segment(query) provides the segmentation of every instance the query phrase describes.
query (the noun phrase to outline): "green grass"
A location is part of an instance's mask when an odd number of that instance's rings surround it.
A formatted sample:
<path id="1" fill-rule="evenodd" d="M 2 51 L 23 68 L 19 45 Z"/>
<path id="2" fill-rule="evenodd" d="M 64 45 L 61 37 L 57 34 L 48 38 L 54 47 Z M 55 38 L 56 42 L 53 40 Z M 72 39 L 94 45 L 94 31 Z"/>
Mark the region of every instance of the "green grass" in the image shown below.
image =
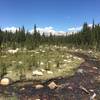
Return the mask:
<path id="1" fill-rule="evenodd" d="M 70 76 L 74 74 L 76 68 L 77 69 L 79 65 L 79 64 L 83 62 L 83 59 L 81 59 L 77 57 L 73 56 L 67 52 L 69 51 L 67 47 L 63 47 L 51 46 L 50 47 L 46 46 L 40 46 L 40 47 L 30 51 L 29 50 L 25 51 L 20 50 L 17 54 L 11 54 L 6 51 L 2 52 L 2 54 L 0 58 L 0 67 L 2 68 L 3 66 L 7 68 L 7 72 L 8 74 L 4 77 L 8 77 L 15 81 L 20 79 L 20 74 L 24 74 L 25 75 L 27 80 L 30 79 L 48 79 L 61 76 Z M 43 76 L 32 76 L 32 72 L 35 70 L 42 70 L 40 69 L 44 69 Z M 48 75 L 47 70 L 49 70 L 53 72 L 53 74 L 49 74 Z"/>
<path id="2" fill-rule="evenodd" d="M 4 96 L 0 96 L 0 100 L 18 100 L 18 97 L 14 96 L 6 96 L 2 95 Z"/>

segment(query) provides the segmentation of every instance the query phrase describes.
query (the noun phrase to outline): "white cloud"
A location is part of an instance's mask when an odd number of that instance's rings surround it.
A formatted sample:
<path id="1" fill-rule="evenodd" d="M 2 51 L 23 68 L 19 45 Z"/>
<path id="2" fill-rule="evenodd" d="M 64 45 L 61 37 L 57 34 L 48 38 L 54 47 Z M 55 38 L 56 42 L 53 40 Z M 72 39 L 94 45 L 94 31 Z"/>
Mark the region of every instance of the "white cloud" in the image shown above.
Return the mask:
<path id="1" fill-rule="evenodd" d="M 82 26 L 78 27 L 76 27 L 68 28 L 68 31 L 71 31 L 76 32 L 81 30 L 82 28 Z"/>
<path id="2" fill-rule="evenodd" d="M 12 26 L 13 27 L 8 27 L 1 29 L 4 31 L 9 31 L 10 33 L 10 31 L 14 33 L 15 32 L 17 32 L 15 31 L 19 29 L 19 28 Z"/>
<path id="3" fill-rule="evenodd" d="M 47 34 L 47 36 L 50 35 L 51 32 L 53 35 L 58 35 L 58 36 L 62 35 L 66 35 L 66 32 L 64 31 L 56 31 L 53 27 L 49 26 L 50 27 L 38 28 L 36 29 L 40 32 L 41 36 L 44 32 L 46 36 Z M 76 32 L 81 30 L 82 28 L 82 26 L 78 26 L 80 27 L 76 27 L 68 28 L 68 30 L 67 34 L 69 34 L 76 33 Z M 15 32 L 17 32 L 15 31 L 20 29 L 18 28 L 13 26 L 11 27 L 7 27 L 2 29 L 3 31 L 7 31 L 6 30 L 10 32 L 10 31 L 14 33 Z M 30 30 L 30 33 L 33 33 L 34 31 L 34 29 Z M 92 24 L 88 24 L 89 27 L 92 27 Z"/>
<path id="4" fill-rule="evenodd" d="M 75 32 L 80 31 L 81 30 L 83 26 L 78 26 L 80 27 L 76 27 L 68 28 L 68 31 Z M 92 27 L 92 24 L 88 24 L 89 27 Z"/>
<path id="5" fill-rule="evenodd" d="M 39 28 L 36 29 L 40 32 L 40 34 L 46 33 L 44 34 L 48 36 L 48 34 L 49 36 L 51 32 L 53 36 L 54 35 L 66 35 L 66 32 L 62 31 L 58 31 L 54 30 L 54 28 L 50 26 L 49 27 Z M 30 31 L 31 33 L 34 32 L 34 29 Z"/>
<path id="6" fill-rule="evenodd" d="M 89 27 L 92 27 L 93 24 L 88 24 Z"/>
<path id="7" fill-rule="evenodd" d="M 50 26 L 49 27 L 39 28 L 37 28 L 37 32 L 38 30 L 42 36 L 43 33 L 45 33 L 45 35 L 48 35 L 46 36 L 50 35 L 51 32 L 53 35 L 66 35 L 66 32 L 62 31 L 58 31 L 54 30 L 54 28 Z M 10 31 L 14 33 L 15 32 L 17 32 L 15 31 L 20 29 L 18 28 L 13 26 L 11 27 L 2 28 L 3 31 L 9 31 L 10 33 Z M 34 31 L 34 29 L 30 30 L 30 33 L 33 33 Z"/>
<path id="8" fill-rule="evenodd" d="M 37 28 L 38 31 L 40 31 L 40 33 L 44 33 L 42 32 L 49 34 L 51 33 L 54 34 L 57 32 L 52 28 L 54 27 L 48 26 L 50 27 L 41 28 Z"/>

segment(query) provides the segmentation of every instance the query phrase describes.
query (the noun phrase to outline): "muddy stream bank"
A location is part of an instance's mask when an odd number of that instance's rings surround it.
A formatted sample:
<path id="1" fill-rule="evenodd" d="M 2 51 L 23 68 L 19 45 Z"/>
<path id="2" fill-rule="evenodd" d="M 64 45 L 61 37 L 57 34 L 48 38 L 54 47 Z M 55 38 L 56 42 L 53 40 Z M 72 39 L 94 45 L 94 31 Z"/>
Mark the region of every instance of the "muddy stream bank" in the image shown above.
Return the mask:
<path id="1" fill-rule="evenodd" d="M 13 99 L 14 100 L 48 100 L 100 100 L 100 61 L 96 60 L 98 59 L 93 58 L 81 53 L 70 53 L 74 55 L 75 55 L 84 59 L 84 61 L 78 68 L 75 72 L 75 75 L 70 77 L 60 77 L 48 80 L 42 81 L 32 81 L 32 80 L 25 82 L 21 82 L 19 81 L 12 84 L 8 86 L 1 86 L 0 84 L 0 100 L 12 100 L 12 99 L 7 99 L 11 97 L 16 97 L 16 99 Z M 51 83 L 53 82 L 54 84 L 52 85 L 56 85 L 52 88 L 54 89 L 49 89 L 51 88 L 47 86 Z M 37 84 L 39 86 L 36 88 Z M 2 99 L 3 98 L 5 99 Z"/>

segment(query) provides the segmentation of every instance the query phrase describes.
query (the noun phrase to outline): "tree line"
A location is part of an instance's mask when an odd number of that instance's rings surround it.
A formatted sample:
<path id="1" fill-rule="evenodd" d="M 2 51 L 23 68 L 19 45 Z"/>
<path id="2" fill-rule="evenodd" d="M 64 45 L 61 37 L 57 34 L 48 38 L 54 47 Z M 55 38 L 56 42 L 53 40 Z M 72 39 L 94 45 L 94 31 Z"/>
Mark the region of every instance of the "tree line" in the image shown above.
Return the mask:
<path id="1" fill-rule="evenodd" d="M 47 33 L 43 33 L 42 36 L 38 30 L 37 32 L 37 28 L 35 24 L 34 27 L 34 32 L 32 34 L 29 32 L 25 30 L 24 26 L 18 30 L 16 30 L 16 32 L 2 31 L 2 29 L 0 29 L 0 49 L 6 48 L 10 47 L 14 49 L 18 47 L 22 48 L 24 47 L 28 49 L 33 49 L 39 46 L 40 45 L 46 45 L 44 44 L 51 45 L 59 45 L 57 46 L 64 45 L 70 47 L 74 47 L 87 49 L 91 49 L 100 50 L 100 24 L 95 24 L 93 20 L 92 28 L 91 26 L 90 28 L 86 22 L 83 24 L 83 28 L 81 29 L 82 30 L 73 34 L 67 34 L 67 31 L 65 36 L 61 35 L 63 36 L 52 35 L 52 34 L 51 32 L 49 36 L 45 35 Z"/>
<path id="2" fill-rule="evenodd" d="M 84 22 L 83 27 L 81 31 L 76 33 L 77 34 L 73 34 L 67 37 L 67 43 L 71 44 L 76 47 L 79 47 L 87 49 L 85 48 L 89 49 L 87 48 L 91 49 L 100 50 L 100 24 L 97 24 L 95 25 L 93 20 L 93 23 L 91 27 L 90 28 L 86 22 L 85 24 Z"/>

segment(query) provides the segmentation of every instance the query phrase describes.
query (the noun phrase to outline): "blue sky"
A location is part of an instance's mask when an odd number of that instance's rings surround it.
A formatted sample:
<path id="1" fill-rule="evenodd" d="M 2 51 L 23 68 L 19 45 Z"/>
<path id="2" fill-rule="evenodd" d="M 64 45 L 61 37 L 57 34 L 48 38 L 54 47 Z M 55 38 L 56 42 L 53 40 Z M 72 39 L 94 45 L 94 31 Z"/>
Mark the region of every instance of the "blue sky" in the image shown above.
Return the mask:
<path id="1" fill-rule="evenodd" d="M 34 24 L 37 24 L 38 27 L 47 27 L 52 26 L 55 30 L 60 31 L 60 30 L 64 31 L 68 31 L 69 28 L 78 27 L 79 27 L 85 22 L 92 23 L 93 18 L 97 24 L 98 23 L 100 22 L 100 0 L 0 0 L 0 27 L 11 27 L 13 26 L 18 27 L 24 25 L 26 29 L 30 30 L 31 29 L 33 28 Z"/>

